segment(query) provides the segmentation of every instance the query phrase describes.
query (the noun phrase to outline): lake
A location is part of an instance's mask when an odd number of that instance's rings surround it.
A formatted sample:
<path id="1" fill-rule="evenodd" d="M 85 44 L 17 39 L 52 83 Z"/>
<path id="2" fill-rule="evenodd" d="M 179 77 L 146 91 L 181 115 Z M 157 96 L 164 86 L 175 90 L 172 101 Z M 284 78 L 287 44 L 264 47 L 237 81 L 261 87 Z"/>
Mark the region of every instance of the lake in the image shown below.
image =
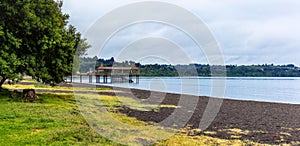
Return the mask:
<path id="1" fill-rule="evenodd" d="M 242 100 L 260 101 L 271 102 L 283 103 L 300 104 L 300 78 L 292 78 L 257 77 L 229 77 L 225 78 L 207 77 L 141 77 L 139 84 L 118 83 L 116 84 L 108 84 L 109 86 L 124 87 L 132 88 L 166 92 L 173 93 L 180 93 L 192 95 L 203 96 L 208 96 L 217 97 L 214 95 L 221 95 L 217 98 L 222 98 Z M 222 91 L 224 90 L 223 94 L 214 94 L 216 89 Z M 74 77 L 74 82 L 79 82 L 79 77 Z M 83 78 L 83 83 L 88 83 L 88 78 Z M 93 82 L 95 82 L 95 78 L 93 78 Z"/>

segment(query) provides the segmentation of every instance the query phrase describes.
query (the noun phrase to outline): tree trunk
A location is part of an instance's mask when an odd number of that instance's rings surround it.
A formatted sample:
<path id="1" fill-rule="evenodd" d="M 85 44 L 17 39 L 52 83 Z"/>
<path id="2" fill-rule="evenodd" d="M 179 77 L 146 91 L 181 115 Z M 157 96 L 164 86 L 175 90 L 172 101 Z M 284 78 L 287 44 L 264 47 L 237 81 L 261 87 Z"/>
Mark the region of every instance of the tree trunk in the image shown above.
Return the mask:
<path id="1" fill-rule="evenodd" d="M 3 85 L 7 78 L 5 77 L 3 77 L 0 82 L 0 89 L 2 89 L 2 85 Z"/>

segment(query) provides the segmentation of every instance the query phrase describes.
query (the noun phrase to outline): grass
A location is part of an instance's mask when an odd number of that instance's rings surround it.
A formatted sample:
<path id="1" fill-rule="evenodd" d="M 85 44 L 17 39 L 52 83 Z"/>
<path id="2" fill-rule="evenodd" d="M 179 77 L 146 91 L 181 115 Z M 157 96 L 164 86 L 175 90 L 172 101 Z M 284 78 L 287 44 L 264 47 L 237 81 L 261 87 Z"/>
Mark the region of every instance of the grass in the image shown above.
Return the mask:
<path id="1" fill-rule="evenodd" d="M 76 96 L 77 101 L 79 102 L 79 106 L 81 111 L 90 125 L 93 125 L 93 127 L 102 133 L 106 137 L 108 137 L 114 141 L 130 145 L 137 145 L 138 143 L 146 145 L 158 142 L 168 138 L 173 135 L 175 131 L 173 129 L 165 128 L 157 126 L 152 123 L 148 123 L 140 121 L 133 117 L 129 117 L 123 114 L 119 113 L 117 109 L 121 108 L 125 105 L 137 109 L 135 110 L 147 111 L 157 107 L 156 105 L 146 104 L 134 100 L 130 98 L 125 97 L 121 97 L 101 95 L 89 95 L 84 94 Z"/>
<path id="2" fill-rule="evenodd" d="M 77 90 L 88 91 L 92 90 L 103 91 L 109 91 L 112 89 L 110 88 L 87 88 L 71 87 L 66 87 L 54 86 L 54 87 L 47 85 L 37 85 L 39 84 L 33 85 L 24 85 L 18 84 L 10 85 L 6 84 L 2 86 L 4 87 L 2 88 L 11 89 L 39 89 L 56 90 L 64 90 L 68 91 Z"/>
<path id="3" fill-rule="evenodd" d="M 148 104 L 141 102 L 143 101 L 134 100 L 133 98 L 116 96 L 109 96 L 103 95 L 99 96 L 95 95 L 87 95 L 82 95 L 79 97 L 87 98 L 91 98 L 92 97 L 100 100 L 102 104 L 108 108 L 113 108 L 117 107 L 118 108 L 122 106 L 125 106 L 135 110 L 144 111 L 157 111 L 161 108 L 163 107 L 168 108 L 179 108 L 178 106 L 170 105 L 163 105 L 165 104 L 160 105 Z"/>
<path id="4" fill-rule="evenodd" d="M 7 91 L 1 91 L 0 100 L 0 145 L 43 145 L 47 144 L 54 145 L 84 145 L 88 144 L 95 145 L 101 144 L 110 145 L 119 145 L 103 137 L 89 127 L 84 119 L 79 112 L 72 95 L 63 95 L 43 94 L 37 95 L 44 100 L 42 103 L 32 103 L 10 102 L 7 97 Z"/>
<path id="5" fill-rule="evenodd" d="M 138 120 L 133 117 L 129 117 L 117 111 L 124 106 L 143 111 L 157 111 L 160 107 L 181 108 L 176 106 L 166 105 L 156 105 L 146 104 L 127 97 L 120 97 L 112 96 L 80 94 L 75 97 L 71 94 L 57 94 L 51 93 L 38 95 L 42 102 L 25 103 L 21 102 L 13 102 L 8 99 L 9 93 L 7 90 L 1 90 L 0 95 L 0 145 L 110 145 L 117 146 L 119 141 L 129 145 L 134 145 L 156 143 L 161 146 L 172 145 L 170 146 L 193 145 L 259 145 L 255 142 L 236 140 L 226 140 L 203 135 L 195 136 L 188 136 L 185 128 L 177 133 L 171 129 L 164 128 L 154 125 L 154 123 L 149 123 Z M 14 85 L 9 88 L 44 88 L 41 87 L 18 85 Z M 231 132 L 240 134 L 244 132 L 237 129 L 232 129 Z M 65 90 L 65 88 L 56 87 L 53 89 Z M 10 86 L 5 84 L 5 87 Z"/>

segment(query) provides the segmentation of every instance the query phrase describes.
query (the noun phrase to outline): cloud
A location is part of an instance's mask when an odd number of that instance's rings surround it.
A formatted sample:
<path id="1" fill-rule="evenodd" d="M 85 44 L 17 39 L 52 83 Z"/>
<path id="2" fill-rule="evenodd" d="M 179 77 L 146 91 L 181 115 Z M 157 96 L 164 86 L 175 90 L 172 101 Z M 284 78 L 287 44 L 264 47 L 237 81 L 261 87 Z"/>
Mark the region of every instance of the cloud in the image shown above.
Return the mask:
<path id="1" fill-rule="evenodd" d="M 219 1 L 214 0 L 186 1 L 173 0 L 171 1 L 164 0 L 164 2 L 169 2 L 187 9 L 196 15 L 207 24 L 222 49 L 226 64 L 258 64 L 269 63 L 282 64 L 293 63 L 300 66 L 300 57 L 297 56 L 300 54 L 300 24 L 300 1 L 296 0 L 292 0 L 284 1 L 280 0 L 264 1 L 255 0 L 247 1 L 229 0 Z M 181 32 L 169 26 L 156 24 L 140 24 L 126 28 L 115 35 L 107 46 L 112 49 L 102 56 L 110 57 L 118 52 L 118 48 L 122 48 L 127 44 L 139 38 L 149 36 L 156 36 L 165 37 L 177 43 L 190 52 L 190 56 L 195 59 L 192 61 L 205 63 L 204 55 L 194 43 L 186 36 Z M 120 6 L 137 1 L 125 0 L 113 0 L 109 1 L 89 0 L 85 1 L 79 0 L 74 0 L 70 1 L 65 1 L 63 11 L 71 15 L 70 23 L 76 26 L 80 32 L 85 33 L 93 23 L 108 12 Z M 187 25 L 197 28 L 192 24 L 187 22 Z M 156 11 L 164 12 L 164 10 L 153 10 Z M 179 19 L 182 16 L 175 16 Z M 192 52 L 200 52 L 195 54 Z"/>
<path id="2" fill-rule="evenodd" d="M 163 52 L 162 56 L 164 56 L 172 58 L 177 57 L 179 62 L 177 63 L 187 64 L 194 62 L 199 62 L 199 59 L 201 59 L 205 56 L 202 53 L 200 48 L 194 43 L 192 39 L 183 32 L 177 29 L 162 23 L 149 22 L 147 23 L 140 23 L 129 26 L 121 30 L 111 37 L 106 46 L 102 50 L 98 55 L 104 58 L 109 58 L 112 56 L 118 56 L 121 51 L 130 45 L 133 45 L 138 43 L 140 47 L 135 47 L 135 50 L 131 48 L 125 53 L 130 54 L 134 54 L 139 56 L 139 52 L 141 49 L 145 52 L 148 50 Z M 186 59 L 185 62 L 178 57 L 178 51 L 174 51 L 170 52 L 172 50 L 172 46 L 174 50 L 180 48 L 187 54 L 190 59 Z M 172 42 L 177 45 L 177 47 L 168 45 L 170 43 L 165 43 L 164 44 L 165 40 Z M 159 39 L 146 39 L 148 38 L 159 38 L 164 41 L 159 41 Z M 117 61 L 125 61 L 122 57 Z M 142 46 L 140 40 L 143 40 L 144 46 Z M 141 54 L 145 54 L 142 51 Z M 136 58 L 133 55 L 132 58 Z M 173 62 L 172 62 L 172 64 L 177 64 Z"/>
<path id="3" fill-rule="evenodd" d="M 299 35 L 300 35 L 298 27 L 300 23 L 299 20 L 299 2 L 295 1 L 242 1 L 228 1 L 221 3 L 216 4 L 218 5 L 211 4 L 207 4 L 204 9 L 198 8 L 201 12 L 198 12 L 199 16 L 203 18 L 214 33 L 216 38 L 221 46 L 228 64 L 231 63 L 235 64 L 270 63 L 284 64 L 289 63 L 294 63 L 299 65 L 299 59 L 295 59 L 300 52 L 299 47 Z M 210 2 L 214 4 L 214 1 Z M 290 56 L 288 57 L 282 57 L 284 56 Z"/>

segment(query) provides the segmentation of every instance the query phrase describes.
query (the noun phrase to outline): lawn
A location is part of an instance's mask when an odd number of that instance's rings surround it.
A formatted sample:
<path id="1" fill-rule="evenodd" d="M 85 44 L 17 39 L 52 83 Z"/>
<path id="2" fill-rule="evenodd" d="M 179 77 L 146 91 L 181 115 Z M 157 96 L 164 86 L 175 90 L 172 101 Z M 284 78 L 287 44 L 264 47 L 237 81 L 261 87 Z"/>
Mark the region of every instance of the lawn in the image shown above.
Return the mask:
<path id="1" fill-rule="evenodd" d="M 136 109 L 137 110 L 144 110 L 155 109 L 160 108 L 154 105 L 148 105 L 142 104 L 130 98 L 122 97 L 122 101 L 118 98 L 111 96 L 81 95 L 83 100 L 100 100 L 111 116 L 123 123 L 131 125 L 120 130 L 132 131 L 139 130 L 135 127 L 148 126 L 146 132 L 142 131 L 146 136 L 137 137 L 136 135 L 129 136 L 116 132 L 114 136 L 109 136 L 104 133 L 100 134 L 90 127 L 88 123 L 81 113 L 84 109 L 80 109 L 76 102 L 74 95 L 70 94 L 54 94 L 51 93 L 37 94 L 41 100 L 31 103 L 27 103 L 19 101 L 12 101 L 8 98 L 9 94 L 8 90 L 1 90 L 0 95 L 0 145 L 121 145 L 115 142 L 117 141 L 122 142 L 122 140 L 128 141 L 127 145 L 133 145 L 137 144 L 135 140 L 139 138 L 140 139 L 155 140 L 159 139 L 159 142 L 155 145 L 229 145 L 257 144 L 249 141 L 233 140 L 226 140 L 202 135 L 198 136 L 188 136 L 186 128 L 175 134 L 161 129 L 161 127 L 151 126 L 154 123 L 147 123 L 117 112 L 116 108 L 121 108 L 124 104 Z M 106 126 L 106 130 L 114 131 L 116 127 L 113 126 L 108 119 L 105 124 L 101 124 Z M 114 140 L 112 141 L 104 137 L 109 137 Z M 92 104 L 83 107 L 95 106 Z M 164 137 L 169 137 L 168 140 L 164 140 Z M 171 107 L 175 109 L 179 107 Z M 117 137 L 121 140 L 116 140 Z M 160 105 L 166 107 L 167 105 Z"/>
<path id="2" fill-rule="evenodd" d="M 72 87 L 68 87 L 52 86 L 54 87 L 47 85 L 43 85 L 35 84 L 33 81 L 32 83 L 34 84 L 30 85 L 17 84 L 9 85 L 7 84 L 3 85 L 4 88 L 9 89 L 38 89 L 55 90 L 71 91 L 75 90 L 84 91 L 89 91 L 93 90 L 100 91 L 109 91 L 112 89 L 110 88 L 86 88 Z"/>
<path id="3" fill-rule="evenodd" d="M 56 145 L 87 145 L 85 144 L 94 145 L 102 144 L 109 145 L 119 145 L 104 138 L 94 130 L 90 128 L 79 112 L 74 99 L 73 95 L 70 95 L 39 94 L 38 96 L 42 99 L 42 102 L 30 103 L 15 102 L 9 101 L 7 91 L 1 91 L 0 100 L 0 145 L 43 145 L 47 144 Z"/>

